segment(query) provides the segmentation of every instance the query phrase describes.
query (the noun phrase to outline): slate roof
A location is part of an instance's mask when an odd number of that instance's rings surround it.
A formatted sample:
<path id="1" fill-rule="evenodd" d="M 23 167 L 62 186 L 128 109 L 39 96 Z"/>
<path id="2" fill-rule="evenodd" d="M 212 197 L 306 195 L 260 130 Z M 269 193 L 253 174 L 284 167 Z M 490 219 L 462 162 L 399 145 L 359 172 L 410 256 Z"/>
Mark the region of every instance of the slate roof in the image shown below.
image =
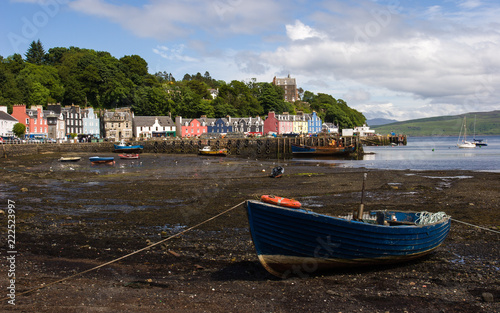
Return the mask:
<path id="1" fill-rule="evenodd" d="M 175 124 L 173 120 L 168 116 L 135 116 L 134 119 L 134 123 L 136 127 L 143 127 L 141 126 L 148 127 L 154 125 L 156 119 L 158 119 L 158 121 L 159 125 L 163 127 L 170 126 L 174 126 Z"/>
<path id="2" fill-rule="evenodd" d="M 18 120 L 10 115 L 2 111 L 0 111 L 0 120 L 14 121 L 17 122 Z"/>

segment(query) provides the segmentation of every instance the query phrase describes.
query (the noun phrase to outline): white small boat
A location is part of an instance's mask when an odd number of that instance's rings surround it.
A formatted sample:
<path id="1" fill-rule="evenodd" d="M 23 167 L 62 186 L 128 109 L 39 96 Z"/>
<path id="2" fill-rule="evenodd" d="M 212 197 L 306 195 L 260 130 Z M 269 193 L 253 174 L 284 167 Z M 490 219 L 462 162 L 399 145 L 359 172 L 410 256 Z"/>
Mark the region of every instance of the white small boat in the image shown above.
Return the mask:
<path id="1" fill-rule="evenodd" d="M 81 160 L 81 157 L 62 157 L 58 160 L 61 162 L 77 162 Z"/>
<path id="2" fill-rule="evenodd" d="M 466 137 L 467 133 L 466 117 L 464 116 L 463 124 L 460 131 L 457 143 L 457 146 L 460 148 L 474 148 L 476 147 L 476 143 L 474 142 L 467 141 Z M 463 128 L 464 130 L 464 134 L 461 140 L 461 133 Z"/>

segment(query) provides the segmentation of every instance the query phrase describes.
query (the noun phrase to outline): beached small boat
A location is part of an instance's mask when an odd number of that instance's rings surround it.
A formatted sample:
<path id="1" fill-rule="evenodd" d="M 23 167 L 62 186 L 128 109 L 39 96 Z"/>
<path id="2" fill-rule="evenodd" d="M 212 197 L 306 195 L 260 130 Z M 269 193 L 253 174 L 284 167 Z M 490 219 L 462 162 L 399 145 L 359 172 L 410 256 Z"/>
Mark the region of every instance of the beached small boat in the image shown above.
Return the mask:
<path id="1" fill-rule="evenodd" d="M 220 156 L 226 156 L 228 153 L 227 149 L 222 149 L 212 150 L 210 146 L 206 146 L 201 149 L 199 149 L 199 154 L 201 155 Z"/>
<path id="2" fill-rule="evenodd" d="M 114 152 L 132 153 L 136 152 L 134 153 L 142 152 L 143 150 L 143 146 L 141 145 L 132 145 L 122 140 L 119 144 L 114 144 Z"/>
<path id="3" fill-rule="evenodd" d="M 291 146 L 292 150 L 292 154 L 295 156 L 326 156 L 345 155 L 349 154 L 355 151 L 355 145 L 345 146 L 328 145 L 326 146 L 314 146 L 294 144 L 292 142 Z"/>
<path id="4" fill-rule="evenodd" d="M 111 164 L 115 162 L 114 159 L 114 157 L 103 157 L 95 156 L 93 157 L 89 157 L 89 161 L 93 164 Z"/>
<path id="5" fill-rule="evenodd" d="M 81 157 L 62 157 L 58 160 L 61 162 L 77 162 L 81 160 Z"/>
<path id="6" fill-rule="evenodd" d="M 362 214 L 363 219 L 355 219 L 351 216 L 335 217 L 303 209 L 294 209 L 253 200 L 247 200 L 246 205 L 250 229 L 255 248 L 260 262 L 271 274 L 284 278 L 290 275 L 306 275 L 317 271 L 348 267 L 389 264 L 407 261 L 426 255 L 441 245 L 447 236 L 450 229 L 451 218 L 442 212 L 432 214 L 425 212 L 384 211 L 380 210 Z"/>
<path id="7" fill-rule="evenodd" d="M 121 154 L 118 156 L 122 159 L 139 159 L 140 157 L 140 155 L 138 154 Z"/>

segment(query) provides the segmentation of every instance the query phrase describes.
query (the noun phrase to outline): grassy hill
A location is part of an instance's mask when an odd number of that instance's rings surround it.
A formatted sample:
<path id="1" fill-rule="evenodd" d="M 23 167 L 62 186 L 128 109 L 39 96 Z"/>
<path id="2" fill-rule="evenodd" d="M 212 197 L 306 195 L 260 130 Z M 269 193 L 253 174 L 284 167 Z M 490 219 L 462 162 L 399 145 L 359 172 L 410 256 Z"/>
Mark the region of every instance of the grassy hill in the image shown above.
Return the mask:
<path id="1" fill-rule="evenodd" d="M 411 136 L 458 136 L 464 116 L 467 116 L 467 122 L 468 134 L 473 135 L 474 129 L 474 120 L 476 120 L 475 125 L 475 130 L 476 136 L 493 135 L 500 135 L 500 110 L 495 110 L 497 111 L 470 113 L 460 115 L 435 117 L 411 120 L 371 127 L 379 134 L 384 135 L 394 132 L 397 134 L 403 134 Z"/>

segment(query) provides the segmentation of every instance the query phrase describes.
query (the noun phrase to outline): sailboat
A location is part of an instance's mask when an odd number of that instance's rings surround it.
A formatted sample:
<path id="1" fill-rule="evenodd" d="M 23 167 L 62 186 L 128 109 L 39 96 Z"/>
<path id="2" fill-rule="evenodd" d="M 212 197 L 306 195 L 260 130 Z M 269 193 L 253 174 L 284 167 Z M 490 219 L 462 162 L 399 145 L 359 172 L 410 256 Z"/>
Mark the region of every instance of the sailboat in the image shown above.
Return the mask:
<path id="1" fill-rule="evenodd" d="M 466 138 L 467 132 L 466 117 L 464 116 L 463 124 L 460 131 L 457 143 L 457 146 L 460 148 L 475 148 L 476 146 L 477 145 L 473 142 L 467 141 Z M 464 135 L 461 141 L 461 137 L 462 127 L 464 130 Z"/>

